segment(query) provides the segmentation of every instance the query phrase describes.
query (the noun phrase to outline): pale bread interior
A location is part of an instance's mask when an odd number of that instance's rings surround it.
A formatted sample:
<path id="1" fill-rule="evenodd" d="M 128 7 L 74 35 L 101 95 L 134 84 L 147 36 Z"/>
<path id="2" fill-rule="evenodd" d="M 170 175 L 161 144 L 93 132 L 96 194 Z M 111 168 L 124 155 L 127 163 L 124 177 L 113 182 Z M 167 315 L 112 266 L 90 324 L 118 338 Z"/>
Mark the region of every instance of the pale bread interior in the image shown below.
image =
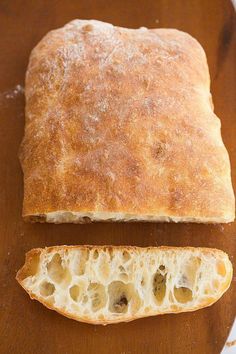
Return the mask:
<path id="1" fill-rule="evenodd" d="M 124 221 L 131 222 L 137 221 L 154 222 L 176 222 L 174 223 L 183 222 L 206 223 L 228 223 L 234 221 L 234 216 L 230 214 L 226 215 L 223 217 L 215 216 L 217 217 L 206 217 L 182 216 L 150 214 L 136 214 L 117 212 L 102 212 L 96 211 L 86 212 L 64 211 L 57 211 L 38 215 L 32 215 L 29 217 L 30 221 L 44 222 L 51 223 L 84 223 L 96 221 L 111 221 L 120 222 Z"/>
<path id="2" fill-rule="evenodd" d="M 17 275 L 17 279 L 29 294 L 47 306 L 67 316 L 81 321 L 104 324 L 130 320 L 141 317 L 172 312 L 192 311 L 211 304 L 217 300 L 229 287 L 232 276 L 232 266 L 226 254 L 219 250 L 195 248 L 162 248 L 115 247 L 107 246 L 101 247 L 60 246 L 43 249 L 37 249 L 30 251 L 27 255 L 25 264 Z"/>

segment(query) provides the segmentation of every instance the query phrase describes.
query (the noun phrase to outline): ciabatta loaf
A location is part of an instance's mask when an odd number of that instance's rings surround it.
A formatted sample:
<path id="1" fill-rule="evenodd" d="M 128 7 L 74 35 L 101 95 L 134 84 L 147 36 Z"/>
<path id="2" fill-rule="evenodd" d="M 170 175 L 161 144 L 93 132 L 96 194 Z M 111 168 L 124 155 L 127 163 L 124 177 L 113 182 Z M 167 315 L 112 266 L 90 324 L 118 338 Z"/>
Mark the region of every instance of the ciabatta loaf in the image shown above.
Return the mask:
<path id="1" fill-rule="evenodd" d="M 106 324 L 133 320 L 137 318 L 161 314 L 193 311 L 212 304 L 219 299 L 228 288 L 232 277 L 232 266 L 227 254 L 217 249 L 197 248 L 151 247 L 147 248 L 107 246 L 59 246 L 42 249 L 34 249 L 27 253 L 25 264 L 19 271 L 16 278 L 32 299 L 36 299 L 47 307 L 76 320 L 96 324 Z"/>
<path id="2" fill-rule="evenodd" d="M 34 49 L 31 54 L 26 76 L 25 93 L 26 97 L 25 134 L 21 147 L 20 158 L 24 174 L 24 192 L 23 217 L 27 220 L 54 223 L 81 223 L 91 221 L 158 221 L 218 223 L 232 222 L 235 216 L 235 200 L 231 182 L 229 157 L 221 137 L 220 122 L 214 113 L 210 91 L 210 80 L 205 53 L 199 43 L 188 34 L 174 29 L 127 29 L 98 21 L 74 20 L 62 28 L 49 32 Z"/>

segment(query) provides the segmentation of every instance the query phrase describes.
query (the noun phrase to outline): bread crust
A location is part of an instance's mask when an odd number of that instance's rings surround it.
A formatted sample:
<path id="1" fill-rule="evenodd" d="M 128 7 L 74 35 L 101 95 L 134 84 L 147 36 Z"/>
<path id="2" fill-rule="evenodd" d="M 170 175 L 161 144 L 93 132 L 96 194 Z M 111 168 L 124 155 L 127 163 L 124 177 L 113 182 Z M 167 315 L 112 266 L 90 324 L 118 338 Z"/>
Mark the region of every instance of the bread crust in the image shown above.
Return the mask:
<path id="1" fill-rule="evenodd" d="M 26 114 L 25 133 L 20 152 L 20 158 L 24 174 L 24 195 L 23 216 L 25 220 L 47 222 L 69 222 L 82 223 L 90 220 L 101 221 L 146 221 L 229 222 L 234 220 L 234 196 L 231 183 L 229 158 L 221 137 L 219 120 L 213 112 L 209 88 L 210 82 L 205 53 L 197 41 L 186 33 L 172 29 L 128 29 L 97 21 L 74 20 L 62 28 L 49 32 L 32 51 L 26 75 L 25 93 L 26 97 Z"/>
<path id="2" fill-rule="evenodd" d="M 233 274 L 233 270 L 231 262 L 230 262 L 226 253 L 218 249 L 198 247 L 170 247 L 166 246 L 156 247 L 118 246 L 104 245 L 101 246 L 91 245 L 68 246 L 65 245 L 61 246 L 54 246 L 50 247 L 33 249 L 26 253 L 25 265 L 17 272 L 16 279 L 29 295 L 31 299 L 39 301 L 50 310 L 54 310 L 65 317 L 90 324 L 103 324 L 101 325 L 113 324 L 121 322 L 129 322 L 136 319 L 146 317 L 155 316 L 161 314 L 169 314 L 167 313 L 177 314 L 183 312 L 191 312 L 211 305 L 214 303 L 226 292 L 230 285 Z M 37 254 L 42 253 L 46 253 L 70 250 L 70 249 L 91 250 L 95 249 L 99 251 L 107 248 L 114 250 L 118 249 L 123 252 L 133 250 L 140 252 L 144 250 L 148 252 L 155 252 L 158 250 L 162 250 L 166 251 L 170 250 L 175 251 L 183 250 L 199 251 L 205 255 L 216 254 L 220 254 L 222 258 L 226 256 L 228 261 L 226 265 L 227 269 L 227 278 L 220 290 L 220 294 L 214 297 L 212 294 L 203 302 L 198 307 L 180 308 L 175 308 L 175 310 L 166 311 L 165 313 L 156 311 L 151 312 L 137 316 L 133 315 L 128 318 L 122 319 L 121 318 L 109 320 L 110 319 L 102 320 L 91 320 L 85 317 L 72 316 L 72 314 L 49 305 L 46 301 L 32 293 L 24 284 L 23 281 L 27 272 L 32 257 Z"/>

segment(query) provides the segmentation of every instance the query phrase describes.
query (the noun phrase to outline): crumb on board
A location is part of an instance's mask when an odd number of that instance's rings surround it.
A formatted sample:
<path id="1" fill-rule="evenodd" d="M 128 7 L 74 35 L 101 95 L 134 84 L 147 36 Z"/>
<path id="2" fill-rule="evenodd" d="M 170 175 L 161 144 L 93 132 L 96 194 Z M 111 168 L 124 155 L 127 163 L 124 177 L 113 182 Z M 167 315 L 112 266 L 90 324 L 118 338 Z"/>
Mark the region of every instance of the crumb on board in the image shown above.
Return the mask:
<path id="1" fill-rule="evenodd" d="M 24 93 L 24 87 L 20 84 L 16 84 L 14 87 L 1 93 L 0 92 L 0 96 L 1 98 L 10 99 L 14 99 L 20 95 Z"/>

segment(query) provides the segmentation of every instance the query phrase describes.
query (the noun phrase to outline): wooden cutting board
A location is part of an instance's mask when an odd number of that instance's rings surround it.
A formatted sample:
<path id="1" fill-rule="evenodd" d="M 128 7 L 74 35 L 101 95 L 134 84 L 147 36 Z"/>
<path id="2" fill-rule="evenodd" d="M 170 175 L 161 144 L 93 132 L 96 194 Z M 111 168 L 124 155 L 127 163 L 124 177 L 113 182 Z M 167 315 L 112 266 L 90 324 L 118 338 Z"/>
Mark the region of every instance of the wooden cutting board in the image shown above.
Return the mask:
<path id="1" fill-rule="evenodd" d="M 31 248 L 60 244 L 119 244 L 144 246 L 153 245 L 196 246 L 217 247 L 227 252 L 236 267 L 236 224 L 222 225 L 171 224 L 138 223 L 134 224 L 116 224 L 62 225 L 27 224 L 22 221 L 21 212 L 23 191 L 22 174 L 17 155 L 24 128 L 24 97 L 22 90 L 29 53 L 39 40 L 50 30 L 61 26 L 74 18 L 94 18 L 125 27 L 173 27 L 188 32 L 199 40 L 207 54 L 212 81 L 212 90 L 216 113 L 221 118 L 223 138 L 231 158 L 233 179 L 236 184 L 236 17 L 231 3 L 226 0 L 199 1 L 187 0 L 170 1 L 146 0 L 141 1 L 105 0 L 58 1 L 2 0 L 0 4 L 0 243 L 0 285 L 0 353 L 41 354 L 50 353 L 98 353 L 126 354 L 141 353 L 197 353 L 202 354 L 219 353 L 224 344 L 236 313 L 236 278 L 234 277 L 231 288 L 220 301 L 211 307 L 192 313 L 169 315 L 143 319 L 128 323 L 104 327 L 84 324 L 67 319 L 31 300 L 14 280 L 16 271 L 23 263 L 25 252 Z"/>

